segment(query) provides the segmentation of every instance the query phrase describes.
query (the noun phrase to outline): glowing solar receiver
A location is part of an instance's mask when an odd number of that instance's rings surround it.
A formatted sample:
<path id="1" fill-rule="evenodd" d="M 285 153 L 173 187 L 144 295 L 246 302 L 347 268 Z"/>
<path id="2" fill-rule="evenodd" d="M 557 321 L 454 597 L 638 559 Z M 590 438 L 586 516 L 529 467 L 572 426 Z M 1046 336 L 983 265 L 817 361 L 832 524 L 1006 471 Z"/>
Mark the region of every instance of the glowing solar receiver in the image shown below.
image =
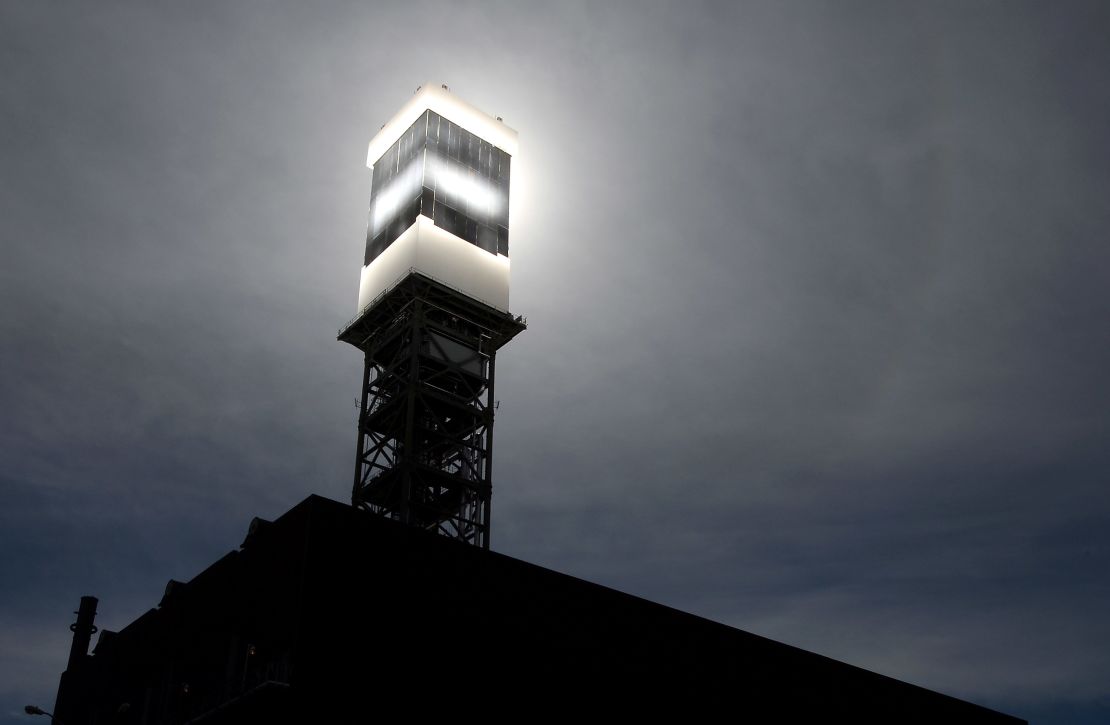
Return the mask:
<path id="1" fill-rule="evenodd" d="M 360 311 L 412 271 L 417 271 L 503 312 L 508 309 L 510 162 L 517 149 L 517 133 L 498 120 L 481 112 L 440 87 L 424 85 L 370 142 L 367 162 L 373 171 L 366 246 L 358 299 Z"/>
<path id="2" fill-rule="evenodd" d="M 509 200 L 510 164 L 518 143 L 515 131 L 453 96 L 443 87 L 424 86 L 371 140 L 367 160 L 373 172 L 365 251 L 359 289 L 358 314 L 339 334 L 339 339 L 360 349 L 365 361 L 361 396 L 352 504 L 360 509 L 484 548 L 489 548 L 495 363 L 497 350 L 526 328 L 524 320 L 509 313 Z"/>

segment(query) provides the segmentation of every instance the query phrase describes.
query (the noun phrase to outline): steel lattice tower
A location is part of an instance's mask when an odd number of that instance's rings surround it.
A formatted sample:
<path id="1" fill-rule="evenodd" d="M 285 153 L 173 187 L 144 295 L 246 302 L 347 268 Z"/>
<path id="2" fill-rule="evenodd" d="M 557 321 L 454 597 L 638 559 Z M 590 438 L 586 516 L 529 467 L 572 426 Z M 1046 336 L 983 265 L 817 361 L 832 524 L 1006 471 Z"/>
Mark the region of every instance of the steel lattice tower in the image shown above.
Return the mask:
<path id="1" fill-rule="evenodd" d="M 508 196 L 511 153 L 515 153 L 516 134 L 499 121 L 456 99 L 444 88 L 423 88 L 371 142 L 368 160 L 373 176 L 365 261 L 360 284 L 360 314 L 340 332 L 338 339 L 363 351 L 364 359 L 352 504 L 360 508 L 485 548 L 489 548 L 496 351 L 526 327 L 524 320 L 508 312 Z"/>

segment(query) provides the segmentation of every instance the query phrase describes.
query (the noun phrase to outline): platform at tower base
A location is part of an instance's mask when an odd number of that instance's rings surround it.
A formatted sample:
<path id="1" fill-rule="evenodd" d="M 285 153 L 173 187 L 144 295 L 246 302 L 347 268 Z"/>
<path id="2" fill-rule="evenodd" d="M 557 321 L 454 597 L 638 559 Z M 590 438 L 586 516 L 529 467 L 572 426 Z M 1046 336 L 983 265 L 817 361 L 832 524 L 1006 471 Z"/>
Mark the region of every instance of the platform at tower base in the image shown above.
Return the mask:
<path id="1" fill-rule="evenodd" d="M 582 720 L 598 713 L 683 712 L 687 721 L 719 713 L 731 720 L 778 721 L 800 717 L 865 722 L 1023 722 L 991 710 L 493 552 L 414 529 L 325 498 L 311 496 L 271 523 L 256 519 L 241 548 L 224 556 L 187 583 L 171 582 L 161 603 L 118 632 L 102 632 L 93 651 L 63 674 L 55 714 L 66 725 L 101 723 L 347 723 L 447 717 L 541 719 L 559 712 Z"/>

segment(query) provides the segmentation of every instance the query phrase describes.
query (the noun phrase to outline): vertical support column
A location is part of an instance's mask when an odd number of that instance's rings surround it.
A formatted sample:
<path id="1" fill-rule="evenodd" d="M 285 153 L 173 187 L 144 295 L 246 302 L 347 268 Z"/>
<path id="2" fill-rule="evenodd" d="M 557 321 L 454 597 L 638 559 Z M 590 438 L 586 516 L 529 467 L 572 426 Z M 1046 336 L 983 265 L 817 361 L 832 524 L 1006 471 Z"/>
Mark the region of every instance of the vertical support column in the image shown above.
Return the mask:
<path id="1" fill-rule="evenodd" d="M 366 419 L 369 413 L 370 377 L 372 366 L 371 352 L 367 350 L 364 355 L 364 369 L 362 381 L 358 420 L 358 431 L 356 449 L 356 461 L 352 494 L 352 503 L 357 505 L 359 492 L 364 472 L 363 457 L 365 453 L 365 443 L 367 434 L 366 427 Z"/>
<path id="2" fill-rule="evenodd" d="M 492 472 L 493 448 L 493 428 L 496 406 L 494 383 L 495 373 L 495 360 L 496 352 L 491 349 L 488 357 L 486 386 L 487 396 L 487 404 L 485 414 L 485 442 L 483 476 L 483 483 L 486 488 L 486 492 L 483 498 L 481 519 L 482 525 L 480 546 L 485 549 L 490 549 L 491 527 Z"/>
<path id="3" fill-rule="evenodd" d="M 422 301 L 418 298 L 414 301 L 409 330 L 408 349 L 408 363 L 403 437 L 398 457 L 401 468 L 401 487 L 400 518 L 403 523 L 413 524 L 412 513 L 415 465 L 419 461 L 415 438 L 416 407 L 420 383 L 420 362 L 419 358 L 424 326 Z"/>

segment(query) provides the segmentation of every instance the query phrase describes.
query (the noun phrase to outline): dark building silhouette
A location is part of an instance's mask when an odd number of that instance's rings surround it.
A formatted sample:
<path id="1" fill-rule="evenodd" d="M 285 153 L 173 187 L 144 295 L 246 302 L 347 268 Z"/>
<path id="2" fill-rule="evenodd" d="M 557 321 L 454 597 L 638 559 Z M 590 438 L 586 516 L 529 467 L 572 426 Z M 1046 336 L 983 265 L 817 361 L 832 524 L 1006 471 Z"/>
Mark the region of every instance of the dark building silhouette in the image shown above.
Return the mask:
<path id="1" fill-rule="evenodd" d="M 116 723 L 351 723 L 396 718 L 513 716 L 528 721 L 558 712 L 583 719 L 599 711 L 634 713 L 679 708 L 690 717 L 721 709 L 729 719 L 764 721 L 792 717 L 881 722 L 1022 722 L 1016 718 L 385 518 L 312 495 L 272 523 L 256 519 L 240 549 L 227 554 L 187 583 L 170 581 L 161 603 L 118 632 L 102 631 L 92 654 L 85 654 L 96 599 L 83 598 L 68 669 L 61 679 L 55 715 L 65 725 Z"/>

